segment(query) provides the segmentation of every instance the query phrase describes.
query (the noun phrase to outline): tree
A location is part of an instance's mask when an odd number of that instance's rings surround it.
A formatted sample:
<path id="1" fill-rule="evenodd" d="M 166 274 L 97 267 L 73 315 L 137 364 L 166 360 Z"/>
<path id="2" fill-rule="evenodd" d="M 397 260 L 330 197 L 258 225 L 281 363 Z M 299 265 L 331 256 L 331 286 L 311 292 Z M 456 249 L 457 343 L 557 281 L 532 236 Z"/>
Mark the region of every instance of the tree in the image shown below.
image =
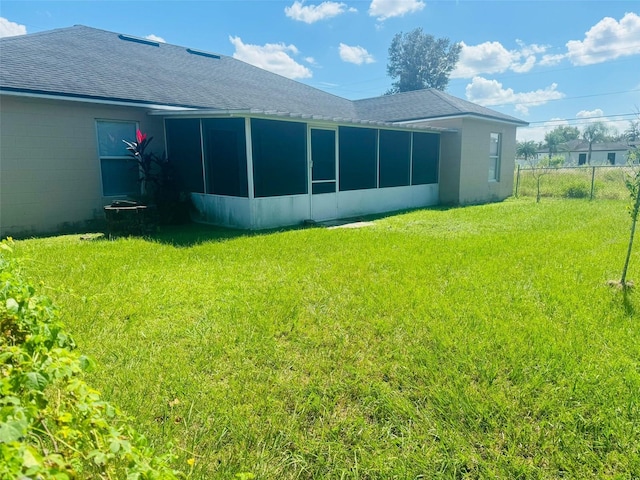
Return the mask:
<path id="1" fill-rule="evenodd" d="M 569 142 L 569 141 L 579 139 L 580 133 L 577 127 L 564 125 L 562 126 L 558 126 L 545 134 L 545 145 L 549 151 L 549 157 L 551 157 L 558 152 L 559 145 Z"/>
<path id="2" fill-rule="evenodd" d="M 640 141 L 640 120 L 631 120 L 630 123 L 629 128 L 625 130 L 624 135 L 623 133 L 624 138 L 629 144 L 634 143 Z"/>
<path id="3" fill-rule="evenodd" d="M 525 162 L 529 163 L 529 159 L 533 159 L 537 153 L 537 149 L 536 142 L 532 140 L 522 142 L 517 143 L 516 153 L 518 158 L 524 158 Z"/>
<path id="4" fill-rule="evenodd" d="M 541 198 L 541 192 L 540 188 L 541 184 L 541 178 L 545 175 L 549 174 L 552 170 L 558 169 L 564 162 L 564 157 L 560 156 L 550 157 L 546 157 L 539 161 L 534 163 L 532 158 L 528 163 L 533 177 L 536 183 L 536 203 L 539 203 Z"/>
<path id="5" fill-rule="evenodd" d="M 636 146 L 631 146 L 629 150 L 628 161 L 630 168 L 630 173 L 626 174 L 625 183 L 632 200 L 632 205 L 630 209 L 630 214 L 632 220 L 628 245 L 627 252 L 620 281 L 618 283 L 621 287 L 625 289 L 634 285 L 626 279 L 629 262 L 631 256 L 637 221 L 640 211 L 640 168 L 637 163 L 640 158 L 640 147 Z"/>
<path id="6" fill-rule="evenodd" d="M 558 152 L 558 146 L 562 143 L 564 143 L 562 135 L 554 129 L 551 131 L 545 134 L 544 141 L 545 139 L 545 145 L 548 149 L 549 155 L 549 159 Z"/>
<path id="7" fill-rule="evenodd" d="M 460 43 L 451 44 L 448 38 L 436 38 L 423 32 L 422 28 L 417 28 L 407 33 L 400 33 L 395 35 L 389 48 L 389 58 L 387 66 L 387 72 L 390 77 L 397 80 L 392 83 L 392 87 L 385 93 L 389 94 L 431 88 L 443 91 L 448 86 L 449 76 L 458 61 L 460 52 L 462 47 Z"/>
<path id="8" fill-rule="evenodd" d="M 582 135 L 583 139 L 587 142 L 589 146 L 588 151 L 587 164 L 590 164 L 592 153 L 592 147 L 594 143 L 603 142 L 608 134 L 608 129 L 604 123 L 599 121 L 588 124 L 585 128 Z"/>

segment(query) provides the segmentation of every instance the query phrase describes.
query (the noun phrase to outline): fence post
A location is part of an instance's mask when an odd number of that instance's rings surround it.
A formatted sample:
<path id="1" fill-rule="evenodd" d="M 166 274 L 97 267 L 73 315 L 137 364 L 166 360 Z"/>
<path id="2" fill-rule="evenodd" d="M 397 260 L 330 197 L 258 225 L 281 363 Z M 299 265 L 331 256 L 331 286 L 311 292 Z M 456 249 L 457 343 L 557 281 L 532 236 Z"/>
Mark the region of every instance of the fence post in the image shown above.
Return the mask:
<path id="1" fill-rule="evenodd" d="M 592 166 L 592 172 L 591 185 L 590 200 L 593 200 L 594 194 L 594 189 L 595 171 L 596 166 Z"/>
<path id="2" fill-rule="evenodd" d="M 517 199 L 518 195 L 519 186 L 520 178 L 520 164 L 518 164 L 517 167 L 516 185 L 515 188 L 515 196 Z"/>

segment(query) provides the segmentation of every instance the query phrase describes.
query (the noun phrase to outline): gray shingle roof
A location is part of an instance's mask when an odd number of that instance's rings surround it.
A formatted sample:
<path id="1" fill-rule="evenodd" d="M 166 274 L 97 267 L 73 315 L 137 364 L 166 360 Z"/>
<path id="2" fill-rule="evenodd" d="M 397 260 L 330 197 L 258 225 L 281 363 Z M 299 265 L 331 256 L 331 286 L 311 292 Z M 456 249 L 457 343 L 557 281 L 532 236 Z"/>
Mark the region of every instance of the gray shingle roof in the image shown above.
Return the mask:
<path id="1" fill-rule="evenodd" d="M 191 54 L 186 48 L 163 43 L 153 45 L 124 40 L 116 33 L 83 26 L 75 26 L 44 32 L 0 39 L 0 90 L 33 93 L 203 109 L 272 111 L 300 115 L 314 115 L 326 117 L 387 122 L 471 114 L 521 124 L 525 122 L 435 90 L 426 90 L 360 100 L 354 102 L 269 72 L 224 55 L 214 58 Z"/>
<path id="2" fill-rule="evenodd" d="M 383 118 L 387 121 L 409 121 L 430 118 L 447 117 L 463 115 L 471 115 L 526 125 L 528 123 L 513 117 L 487 108 L 434 89 L 427 89 L 401 93 L 393 95 L 364 99 L 355 101 L 356 110 L 360 116 L 374 120 Z"/>

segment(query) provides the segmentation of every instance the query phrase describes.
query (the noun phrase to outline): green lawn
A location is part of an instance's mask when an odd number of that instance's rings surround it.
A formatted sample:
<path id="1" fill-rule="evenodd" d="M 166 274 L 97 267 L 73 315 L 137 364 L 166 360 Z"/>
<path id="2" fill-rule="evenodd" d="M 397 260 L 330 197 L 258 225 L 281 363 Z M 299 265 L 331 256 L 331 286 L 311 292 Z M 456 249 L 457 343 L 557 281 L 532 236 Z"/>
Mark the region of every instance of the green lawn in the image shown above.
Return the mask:
<path id="1" fill-rule="evenodd" d="M 326 478 L 638 478 L 640 468 L 640 292 L 624 295 L 605 283 L 620 276 L 630 221 L 624 201 L 544 200 L 538 205 L 531 198 L 466 208 L 421 210 L 376 220 L 374 226 L 360 229 L 311 228 L 259 234 L 246 234 L 198 226 L 163 233 L 152 240 L 132 239 L 81 241 L 78 235 L 19 241 L 15 247 L 30 277 L 62 308 L 80 349 L 97 360 L 99 367 L 87 380 L 135 419 L 135 426 L 163 453 L 173 444 L 178 466 L 188 471 L 187 459 L 196 458 L 191 479 L 231 478 L 246 471 L 261 479 Z M 631 261 L 629 277 L 640 281 L 640 255 L 636 249 Z"/>

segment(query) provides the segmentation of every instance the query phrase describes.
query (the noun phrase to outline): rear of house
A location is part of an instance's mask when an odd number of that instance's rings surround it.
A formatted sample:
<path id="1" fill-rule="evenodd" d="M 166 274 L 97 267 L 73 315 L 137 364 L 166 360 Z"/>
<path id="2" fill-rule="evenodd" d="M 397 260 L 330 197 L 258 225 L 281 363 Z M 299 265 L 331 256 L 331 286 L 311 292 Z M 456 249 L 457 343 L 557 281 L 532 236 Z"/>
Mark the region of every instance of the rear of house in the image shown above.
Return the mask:
<path id="1" fill-rule="evenodd" d="M 152 148 L 167 152 L 197 210 L 195 220 L 219 225 L 255 229 L 292 225 L 308 219 L 320 221 L 444 203 L 453 204 L 479 203 L 504 199 L 511 194 L 515 152 L 515 129 L 527 123 L 431 89 L 351 102 L 227 57 L 80 26 L 42 33 L 1 39 L 0 104 L 0 235 L 32 234 L 101 223 L 104 205 L 140 192 L 137 169 L 132 167 L 122 140 L 134 140 L 138 128 L 154 138 Z M 142 70 L 138 58 L 147 59 Z"/>

